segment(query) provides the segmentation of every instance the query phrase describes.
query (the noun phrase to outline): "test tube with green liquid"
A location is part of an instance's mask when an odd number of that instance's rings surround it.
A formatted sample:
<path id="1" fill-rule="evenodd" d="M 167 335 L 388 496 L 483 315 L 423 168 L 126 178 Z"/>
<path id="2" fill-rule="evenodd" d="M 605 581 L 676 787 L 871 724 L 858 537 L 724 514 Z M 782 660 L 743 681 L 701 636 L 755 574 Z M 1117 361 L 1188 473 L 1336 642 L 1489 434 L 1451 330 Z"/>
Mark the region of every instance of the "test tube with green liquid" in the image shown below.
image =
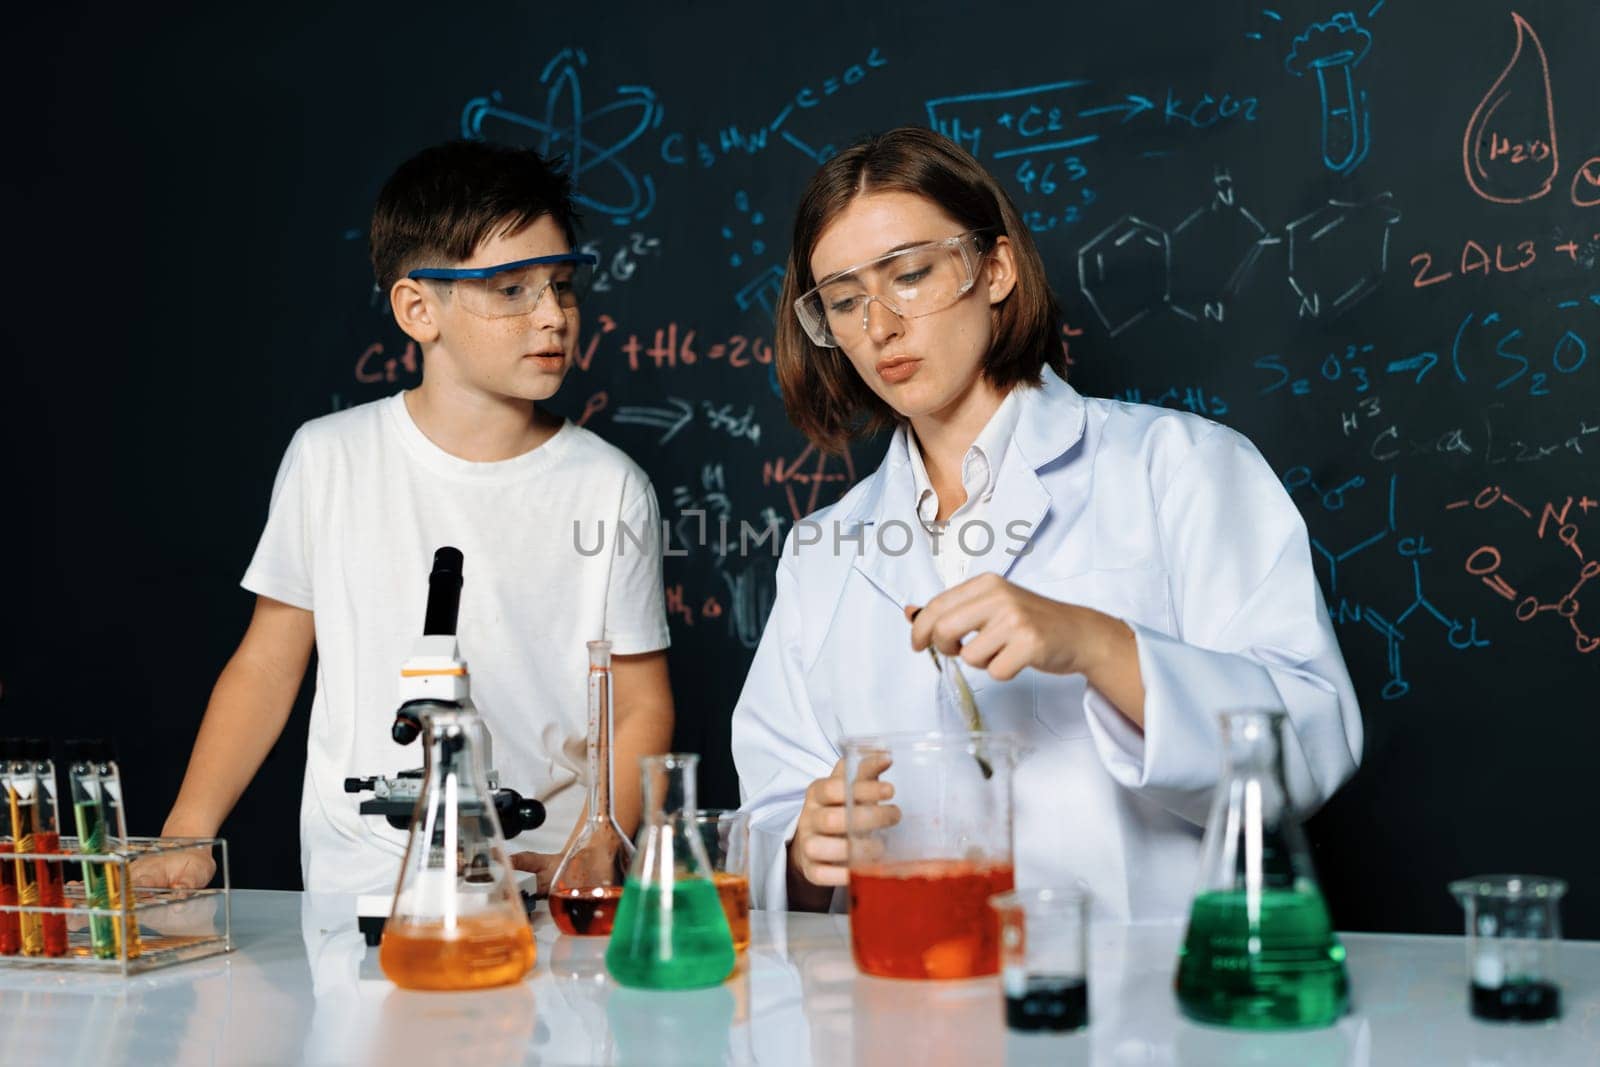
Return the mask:
<path id="1" fill-rule="evenodd" d="M 97 765 L 86 742 L 69 742 L 71 796 L 80 849 L 86 855 L 104 854 L 107 845 L 106 820 Z M 92 909 L 110 908 L 106 863 L 84 861 L 81 865 L 87 906 Z M 112 918 L 105 915 L 91 915 L 89 926 L 92 950 L 95 956 L 102 958 L 116 958 L 118 951 Z"/>

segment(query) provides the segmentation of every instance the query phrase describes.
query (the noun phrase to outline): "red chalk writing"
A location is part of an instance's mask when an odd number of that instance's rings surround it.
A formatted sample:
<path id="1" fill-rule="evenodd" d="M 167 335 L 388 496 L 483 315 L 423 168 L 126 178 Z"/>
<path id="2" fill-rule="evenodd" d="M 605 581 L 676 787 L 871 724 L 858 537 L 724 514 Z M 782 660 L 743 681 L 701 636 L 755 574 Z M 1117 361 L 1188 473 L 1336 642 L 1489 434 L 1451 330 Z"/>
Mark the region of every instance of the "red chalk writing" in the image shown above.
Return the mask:
<path id="1" fill-rule="evenodd" d="M 669 618 L 687 626 L 694 626 L 697 621 L 719 619 L 725 610 L 715 596 L 708 596 L 699 601 L 698 608 L 694 602 L 694 597 L 685 593 L 683 585 L 679 583 L 665 586 L 666 611 Z"/>
<path id="2" fill-rule="evenodd" d="M 784 490 L 792 518 L 797 521 L 818 508 L 823 486 L 832 484 L 838 491 L 837 496 L 856 481 L 852 458 L 847 448 L 843 456 L 836 457 L 817 450 L 814 445 L 809 445 L 791 461 L 779 458 L 763 463 L 762 474 L 763 484 L 781 486 Z"/>
<path id="3" fill-rule="evenodd" d="M 1524 203 L 1547 195 L 1560 167 L 1549 66 L 1541 41 L 1527 21 L 1513 11 L 1512 16 L 1516 36 L 1511 58 L 1474 110 L 1463 138 L 1462 159 L 1466 179 L 1475 193 L 1486 200 L 1506 204 Z"/>
<path id="4" fill-rule="evenodd" d="M 687 367 L 702 363 L 722 362 L 734 368 L 771 364 L 773 357 L 771 345 L 766 338 L 735 335 L 722 339 L 700 336 L 697 330 L 669 322 L 642 337 L 636 333 L 629 333 L 622 346 L 630 371 L 637 371 L 646 364 L 660 370 Z"/>
<path id="5" fill-rule="evenodd" d="M 1575 583 L 1554 599 L 1547 600 L 1526 590 L 1526 581 L 1509 579 L 1501 570 L 1506 560 L 1498 544 L 1480 544 L 1465 557 L 1464 568 L 1468 574 L 1479 578 L 1489 590 L 1514 606 L 1512 610 L 1517 622 L 1528 623 L 1547 614 L 1566 621 L 1578 653 L 1588 654 L 1600 647 L 1600 634 L 1590 635 L 1581 623 L 1582 605 L 1579 595 L 1590 581 L 1600 576 L 1600 559 L 1587 558 L 1581 544 L 1579 521 L 1600 503 L 1587 495 L 1567 496 L 1559 503 L 1546 501 L 1537 512 L 1512 497 L 1500 486 L 1490 484 L 1471 497 L 1446 504 L 1446 511 L 1483 512 L 1493 508 L 1509 508 L 1534 526 L 1534 539 L 1546 543 L 1553 541 L 1570 551 L 1578 560 Z"/>
<path id="6" fill-rule="evenodd" d="M 354 375 L 357 382 L 365 384 L 393 383 L 399 380 L 399 372 L 403 371 L 407 376 L 415 376 L 421 372 L 421 361 L 418 348 L 414 341 L 408 341 L 402 353 L 396 356 L 386 356 L 386 346 L 381 343 L 373 343 L 364 350 L 356 362 Z"/>

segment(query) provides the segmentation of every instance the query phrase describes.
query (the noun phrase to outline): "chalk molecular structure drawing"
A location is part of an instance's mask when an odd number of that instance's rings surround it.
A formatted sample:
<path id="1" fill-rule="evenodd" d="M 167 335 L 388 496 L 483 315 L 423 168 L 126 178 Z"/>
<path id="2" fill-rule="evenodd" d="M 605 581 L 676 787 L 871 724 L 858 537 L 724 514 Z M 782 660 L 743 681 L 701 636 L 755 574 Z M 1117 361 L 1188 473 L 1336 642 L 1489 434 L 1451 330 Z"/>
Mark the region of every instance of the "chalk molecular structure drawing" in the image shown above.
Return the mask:
<path id="1" fill-rule="evenodd" d="M 1556 540 L 1572 552 L 1579 562 L 1574 584 L 1555 600 L 1545 601 L 1538 596 L 1520 590 L 1511 584 L 1500 570 L 1504 561 L 1500 548 L 1490 544 L 1481 545 L 1467 555 L 1464 566 L 1467 573 L 1480 578 L 1484 585 L 1506 600 L 1515 604 L 1514 615 L 1518 622 L 1529 623 L 1543 615 L 1550 614 L 1566 622 L 1573 636 L 1574 646 L 1579 653 L 1588 654 L 1600 647 L 1600 633 L 1588 634 L 1580 622 L 1582 604 L 1579 595 L 1590 581 L 1600 576 L 1600 558 L 1589 559 L 1580 545 L 1578 520 L 1600 504 L 1588 496 L 1580 496 L 1576 502 L 1580 513 L 1573 516 L 1574 497 L 1567 495 L 1558 510 L 1554 502 L 1546 502 L 1535 521 L 1533 511 L 1520 503 L 1496 485 L 1489 485 L 1470 498 L 1455 501 L 1445 506 L 1447 511 L 1470 508 L 1478 513 L 1499 506 L 1511 509 L 1536 526 L 1535 539 L 1545 541 L 1547 531 L 1554 530 Z"/>
<path id="2" fill-rule="evenodd" d="M 1337 624 L 1364 623 L 1384 638 L 1389 678 L 1379 693 L 1384 700 L 1394 700 L 1409 694 L 1411 686 L 1403 670 L 1402 644 L 1408 638 L 1407 625 L 1419 612 L 1445 629 L 1448 646 L 1457 651 L 1488 646 L 1489 641 L 1477 635 L 1477 619 L 1469 617 L 1465 622 L 1451 616 L 1430 600 L 1423 590 L 1422 559 L 1434 553 L 1423 534 L 1400 536 L 1397 518 L 1398 475 L 1391 475 L 1388 488 L 1386 523 L 1382 528 L 1342 550 L 1330 549 L 1320 538 L 1310 538 L 1311 549 L 1326 562 L 1328 572 L 1329 615 Z M 1394 553 L 1409 563 L 1411 600 L 1390 618 L 1367 603 L 1352 601 L 1339 593 L 1341 565 L 1392 539 Z M 1327 491 L 1314 482 L 1309 468 L 1302 466 L 1289 469 L 1283 483 L 1292 496 L 1301 489 L 1310 489 L 1325 512 L 1343 510 L 1346 495 L 1367 485 L 1365 477 L 1358 475 Z"/>
<path id="3" fill-rule="evenodd" d="M 1224 321 L 1228 302 L 1244 290 L 1263 251 L 1278 244 L 1287 246 L 1286 282 L 1298 301 L 1300 316 L 1336 318 L 1376 290 L 1387 267 L 1389 231 L 1402 217 L 1388 191 L 1361 202 L 1329 200 L 1273 233 L 1239 203 L 1229 174 L 1218 171 L 1212 201 L 1186 215 L 1172 230 L 1127 213 L 1086 242 L 1078 251 L 1079 290 L 1113 338 L 1156 311 L 1166 309 L 1190 321 Z"/>
<path id="4" fill-rule="evenodd" d="M 464 138 L 494 138 L 509 142 L 529 139 L 542 156 L 565 155 L 566 168 L 574 184 L 574 200 L 584 209 L 609 218 L 617 225 L 626 225 L 649 216 L 657 198 L 651 176 L 635 174 L 620 154 L 662 121 L 663 112 L 651 88 L 634 85 L 618 86 L 615 99 L 586 112 L 580 73 L 589 61 L 584 50 L 565 48 L 547 63 L 538 81 L 546 88 L 543 116 L 524 114 L 504 106 L 500 92 L 470 100 L 463 109 L 461 127 Z"/>

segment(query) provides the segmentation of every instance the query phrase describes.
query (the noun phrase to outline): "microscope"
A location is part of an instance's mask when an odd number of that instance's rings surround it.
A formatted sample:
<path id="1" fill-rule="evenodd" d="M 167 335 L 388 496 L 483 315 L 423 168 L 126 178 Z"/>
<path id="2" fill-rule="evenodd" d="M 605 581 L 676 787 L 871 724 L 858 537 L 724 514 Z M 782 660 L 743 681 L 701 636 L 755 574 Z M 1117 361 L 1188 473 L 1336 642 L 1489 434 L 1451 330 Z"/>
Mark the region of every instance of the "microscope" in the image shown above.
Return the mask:
<path id="1" fill-rule="evenodd" d="M 430 577 L 423 633 L 400 668 L 399 703 L 390 733 L 396 744 L 409 745 L 421 734 L 424 715 L 433 707 L 474 710 L 470 694 L 470 677 L 456 637 L 464 555 L 447 545 L 436 550 Z M 383 817 L 394 829 L 407 830 L 421 793 L 425 770 L 416 767 L 391 776 L 350 777 L 343 782 L 346 794 L 373 793 L 358 806 L 362 815 Z M 486 723 L 482 725 L 483 751 L 495 813 L 506 840 L 544 824 L 546 813 L 542 803 L 500 786 L 498 772 L 493 768 L 492 743 Z M 357 903 L 358 924 L 369 946 L 377 945 L 393 903 L 393 893 L 359 895 Z M 532 913 L 537 877 L 529 875 L 520 887 L 525 907 Z"/>

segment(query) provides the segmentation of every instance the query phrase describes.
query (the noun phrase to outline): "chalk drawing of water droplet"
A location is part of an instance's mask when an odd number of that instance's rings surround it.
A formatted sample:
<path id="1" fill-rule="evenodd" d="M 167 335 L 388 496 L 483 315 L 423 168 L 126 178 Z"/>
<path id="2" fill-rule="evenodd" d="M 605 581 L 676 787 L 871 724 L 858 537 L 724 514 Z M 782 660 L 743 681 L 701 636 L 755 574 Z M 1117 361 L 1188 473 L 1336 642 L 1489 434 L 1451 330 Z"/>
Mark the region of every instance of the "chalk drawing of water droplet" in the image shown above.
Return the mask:
<path id="1" fill-rule="evenodd" d="M 1523 203 L 1548 194 L 1560 168 L 1548 61 L 1540 40 L 1528 22 L 1513 11 L 1516 40 L 1510 61 L 1497 77 L 1472 114 L 1463 141 L 1463 166 L 1469 186 L 1480 196 L 1492 202 L 1507 204 Z"/>

